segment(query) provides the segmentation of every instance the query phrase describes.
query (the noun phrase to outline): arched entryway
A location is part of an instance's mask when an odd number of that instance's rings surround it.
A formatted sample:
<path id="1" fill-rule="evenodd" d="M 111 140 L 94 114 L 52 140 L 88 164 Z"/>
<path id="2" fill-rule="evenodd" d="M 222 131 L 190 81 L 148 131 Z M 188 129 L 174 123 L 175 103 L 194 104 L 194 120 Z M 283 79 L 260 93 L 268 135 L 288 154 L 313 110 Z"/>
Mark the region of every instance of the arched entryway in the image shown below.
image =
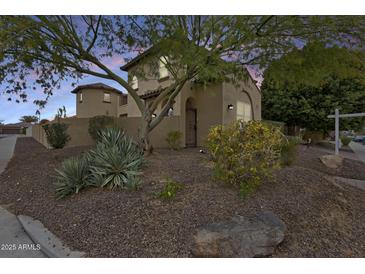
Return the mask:
<path id="1" fill-rule="evenodd" d="M 197 146 L 197 111 L 195 101 L 192 97 L 188 98 L 186 102 L 185 114 L 185 141 L 186 147 L 193 147 Z"/>

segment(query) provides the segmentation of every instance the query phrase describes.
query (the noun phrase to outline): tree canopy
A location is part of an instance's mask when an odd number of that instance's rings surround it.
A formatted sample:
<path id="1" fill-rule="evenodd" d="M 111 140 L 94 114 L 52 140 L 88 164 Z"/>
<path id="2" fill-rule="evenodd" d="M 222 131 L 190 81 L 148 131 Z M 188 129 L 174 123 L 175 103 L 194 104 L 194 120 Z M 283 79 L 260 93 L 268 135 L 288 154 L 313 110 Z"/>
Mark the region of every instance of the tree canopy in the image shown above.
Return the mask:
<path id="1" fill-rule="evenodd" d="M 148 134 L 159 124 L 186 82 L 196 80 L 203 84 L 212 81 L 237 81 L 248 77 L 243 66 L 252 65 L 264 69 L 275 59 L 309 42 L 320 41 L 329 45 L 335 44 L 361 48 L 363 44 L 365 25 L 365 20 L 360 16 L 1 16 L 0 21 L 0 83 L 4 92 L 21 101 L 25 101 L 30 90 L 41 88 L 45 94 L 46 99 L 53 94 L 55 88 L 59 88 L 63 80 L 69 80 L 76 84 L 78 80 L 86 75 L 91 75 L 104 79 L 113 80 L 127 91 L 134 100 L 142 114 L 141 134 L 140 138 L 145 147 L 149 146 Z M 136 70 L 139 76 L 149 80 L 157 76 L 157 61 L 163 56 L 169 57 L 163 59 L 172 79 L 171 84 L 153 100 L 148 102 L 141 99 L 128 80 L 123 78 L 121 72 L 113 70 L 106 60 L 117 55 L 129 61 L 135 54 L 152 48 L 151 53 L 140 62 L 148 64 L 149 70 Z M 160 102 L 166 102 L 157 118 L 152 116 Z M 36 100 L 37 105 L 44 106 L 46 100 Z M 321 59 L 321 55 L 314 58 Z"/>
<path id="2" fill-rule="evenodd" d="M 327 116 L 334 113 L 335 108 L 339 108 L 341 113 L 350 113 L 363 112 L 365 108 L 365 90 L 363 54 L 361 51 L 352 51 L 337 47 L 327 47 L 321 44 L 306 45 L 302 50 L 296 50 L 276 61 L 267 69 L 262 87 L 263 98 L 262 105 L 264 119 L 282 121 L 291 126 L 300 126 L 312 130 L 326 132 L 334 127 L 333 119 L 328 119 Z M 341 130 L 358 129 L 364 124 L 364 118 L 352 118 L 350 119 L 341 119 Z M 311 57 L 317 55 L 323 58 L 317 60 Z"/>

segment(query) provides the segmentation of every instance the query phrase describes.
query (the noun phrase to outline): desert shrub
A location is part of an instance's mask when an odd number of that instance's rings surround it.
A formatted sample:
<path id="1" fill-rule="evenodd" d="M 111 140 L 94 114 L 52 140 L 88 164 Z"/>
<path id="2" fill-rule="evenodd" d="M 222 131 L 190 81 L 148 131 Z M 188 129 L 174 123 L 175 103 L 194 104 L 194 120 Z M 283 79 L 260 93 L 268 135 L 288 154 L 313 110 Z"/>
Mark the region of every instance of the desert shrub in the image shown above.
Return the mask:
<path id="1" fill-rule="evenodd" d="M 63 123 L 52 123 L 54 124 L 49 124 L 43 125 L 44 131 L 45 129 L 46 137 L 48 142 L 52 147 L 56 149 L 63 148 L 71 138 L 67 133 L 67 131 L 68 125 L 67 125 Z"/>
<path id="2" fill-rule="evenodd" d="M 169 178 L 170 179 L 167 179 L 165 184 L 163 190 L 161 191 L 157 194 L 159 198 L 161 198 L 165 200 L 169 200 L 173 199 L 176 195 L 177 191 L 181 190 L 183 187 L 184 186 L 180 183 L 176 182 Z"/>
<path id="3" fill-rule="evenodd" d="M 283 138 L 283 141 L 281 149 L 281 165 L 284 166 L 290 166 L 295 160 L 297 155 L 298 147 L 298 146 L 301 142 L 300 138 L 291 136 L 286 136 L 288 137 Z"/>
<path id="4" fill-rule="evenodd" d="M 167 135 L 166 140 L 170 148 L 174 150 L 177 150 L 181 148 L 181 143 L 182 133 L 179 131 L 169 131 Z"/>
<path id="5" fill-rule="evenodd" d="M 89 122 L 88 131 L 91 137 L 97 142 L 99 134 L 98 136 L 99 131 L 106 128 L 110 128 L 115 127 L 115 121 L 113 117 L 107 116 L 96 116 L 91 118 L 90 117 Z"/>
<path id="6" fill-rule="evenodd" d="M 100 130 L 98 137 L 98 141 L 95 149 L 90 151 L 89 155 L 90 163 L 90 170 L 93 184 L 103 187 L 107 187 L 111 189 L 119 188 L 126 189 L 136 189 L 140 182 L 138 176 L 140 173 L 140 169 L 143 163 L 143 151 L 134 143 L 132 139 L 122 133 L 119 129 L 113 128 L 108 128 Z"/>
<path id="7" fill-rule="evenodd" d="M 324 139 L 324 134 L 322 132 L 318 131 L 313 131 L 307 130 L 305 131 L 304 132 L 302 138 L 304 141 L 308 141 L 310 139 L 313 144 L 316 144 Z"/>
<path id="8" fill-rule="evenodd" d="M 352 138 L 347 136 L 341 136 L 341 142 L 343 145 L 344 146 L 348 146 L 349 144 L 352 140 Z"/>
<path id="9" fill-rule="evenodd" d="M 70 158 L 65 160 L 62 164 L 60 169 L 56 169 L 56 177 L 55 175 L 56 183 L 55 181 L 56 197 L 59 199 L 71 194 L 77 193 L 82 189 L 88 185 L 90 177 L 89 168 L 89 164 L 86 157 L 79 158 Z"/>
<path id="10" fill-rule="evenodd" d="M 214 175 L 216 179 L 235 186 L 239 187 L 240 193 L 244 196 L 257 188 L 265 177 L 269 176 L 274 168 L 279 166 L 280 162 L 280 158 L 282 135 L 278 127 L 269 126 L 259 121 L 251 121 L 246 124 L 242 121 L 238 121 L 228 125 L 221 125 L 211 128 L 207 140 L 207 147 L 211 155 L 214 162 Z"/>

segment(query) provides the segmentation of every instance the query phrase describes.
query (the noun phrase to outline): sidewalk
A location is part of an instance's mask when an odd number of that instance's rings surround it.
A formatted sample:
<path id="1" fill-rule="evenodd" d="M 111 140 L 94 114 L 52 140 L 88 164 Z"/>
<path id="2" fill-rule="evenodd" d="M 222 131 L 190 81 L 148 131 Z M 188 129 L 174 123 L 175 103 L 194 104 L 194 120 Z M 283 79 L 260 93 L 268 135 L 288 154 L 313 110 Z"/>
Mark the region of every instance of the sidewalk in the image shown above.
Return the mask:
<path id="1" fill-rule="evenodd" d="M 17 136 L 15 135 L 12 135 L 8 136 L 0 136 L 0 174 L 4 171 L 13 154 L 17 138 Z"/>
<path id="2" fill-rule="evenodd" d="M 45 258 L 46 256 L 40 251 L 40 247 L 34 244 L 33 242 L 25 232 L 15 215 L 12 214 L 0 206 L 0 258 Z"/>

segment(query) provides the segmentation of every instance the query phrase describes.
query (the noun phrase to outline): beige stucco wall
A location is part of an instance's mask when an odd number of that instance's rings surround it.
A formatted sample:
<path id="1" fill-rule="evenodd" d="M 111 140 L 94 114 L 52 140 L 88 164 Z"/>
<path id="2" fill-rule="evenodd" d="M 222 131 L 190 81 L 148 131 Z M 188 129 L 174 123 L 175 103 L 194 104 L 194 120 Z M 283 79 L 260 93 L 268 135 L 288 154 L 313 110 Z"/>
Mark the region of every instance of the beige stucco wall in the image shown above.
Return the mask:
<path id="1" fill-rule="evenodd" d="M 261 94 L 259 90 L 254 86 L 252 84 L 250 78 L 246 81 L 242 81 L 238 87 L 230 83 L 223 83 L 223 100 L 222 104 L 223 120 L 223 124 L 231 123 L 236 120 L 237 101 L 240 101 L 251 104 L 252 116 L 253 120 L 261 120 Z M 228 105 L 231 104 L 234 106 L 234 110 L 228 110 Z"/>
<path id="2" fill-rule="evenodd" d="M 179 96 L 179 111 L 181 119 L 180 130 L 183 134 L 183 141 L 185 145 L 186 134 L 185 133 L 186 111 L 186 103 L 189 97 L 193 99 L 193 103 L 196 107 L 197 111 L 197 145 L 200 146 L 204 145 L 204 143 L 210 128 L 215 125 L 222 124 L 222 84 L 217 84 L 211 85 L 206 88 L 200 87 L 191 89 L 190 83 L 187 83 L 183 90 Z"/>
<path id="3" fill-rule="evenodd" d="M 60 121 L 68 125 L 67 133 L 71 136 L 71 140 L 67 143 L 66 147 L 71 147 L 89 145 L 94 145 L 95 143 L 88 132 L 89 118 L 65 118 Z M 168 147 L 167 143 L 165 140 L 169 131 L 175 130 L 179 130 L 180 122 L 180 117 L 176 116 L 171 117 L 167 117 L 152 131 L 150 136 L 152 145 L 156 148 L 164 148 Z M 127 135 L 137 140 L 138 135 L 138 131 L 141 121 L 141 117 L 124 117 L 122 118 L 116 118 L 117 124 L 120 127 L 125 131 Z M 44 130 L 41 125 L 34 125 L 32 128 L 32 137 L 47 148 L 49 148 Z M 50 122 L 54 123 L 55 121 Z"/>
<path id="4" fill-rule="evenodd" d="M 118 114 L 119 98 L 120 94 L 112 91 L 105 91 L 110 93 L 111 99 L 111 103 L 103 102 L 104 95 L 104 90 L 100 89 L 83 89 L 76 94 L 76 116 L 79 118 L 88 118 L 93 117 L 99 115 L 104 115 L 117 117 L 119 113 Z M 84 101 L 80 102 L 80 92 L 82 92 L 83 96 L 83 100 Z"/>

